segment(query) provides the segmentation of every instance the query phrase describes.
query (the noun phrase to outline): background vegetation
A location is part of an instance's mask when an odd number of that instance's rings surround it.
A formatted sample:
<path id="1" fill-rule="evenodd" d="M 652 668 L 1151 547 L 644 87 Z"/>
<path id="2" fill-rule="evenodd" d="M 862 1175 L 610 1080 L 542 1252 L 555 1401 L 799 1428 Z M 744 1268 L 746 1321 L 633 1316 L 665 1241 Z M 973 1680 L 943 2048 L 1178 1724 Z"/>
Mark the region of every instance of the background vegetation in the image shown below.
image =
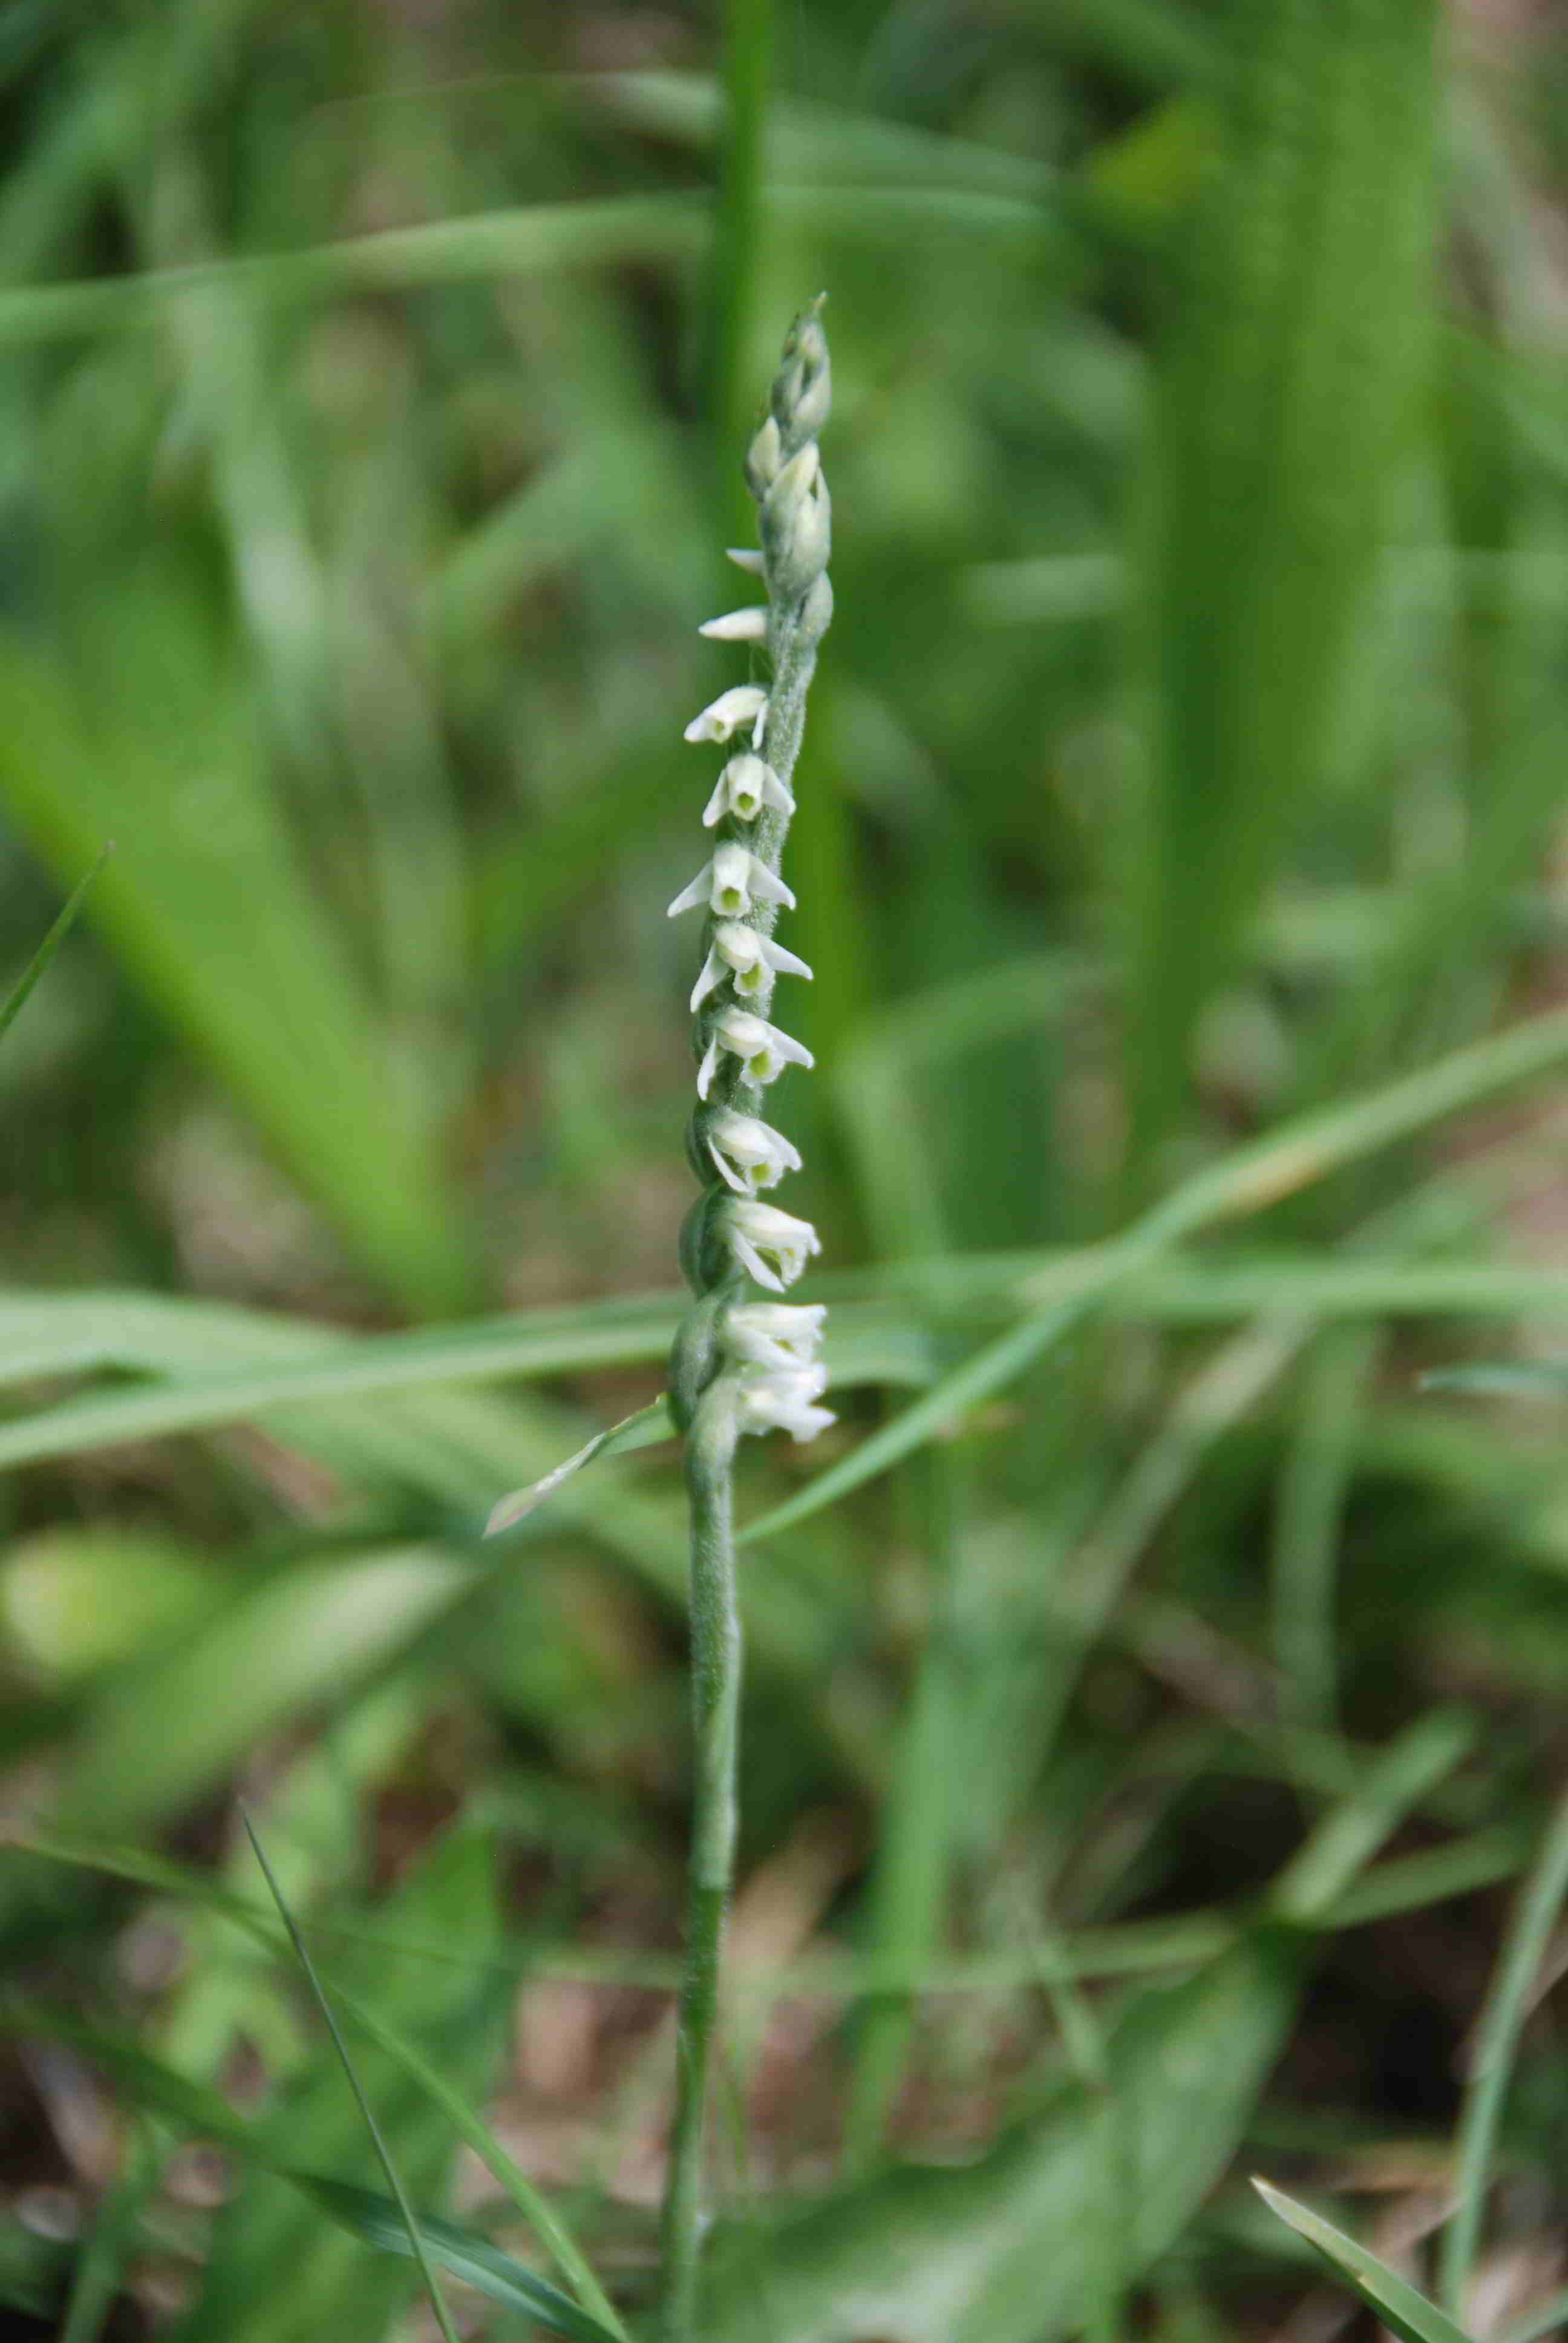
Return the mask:
<path id="1" fill-rule="evenodd" d="M 664 921 L 711 777 L 679 729 L 732 672 L 697 639 L 746 509 L 734 459 L 789 316 L 827 285 L 839 393 L 829 441 L 839 613 L 815 691 L 790 860 L 819 1079 L 787 1101 L 825 1252 L 843 1423 L 813 1451 L 748 1459 L 750 1673 L 713 2343 L 994 2343 L 1331 2334 L 1352 2314 L 1241 2185 L 1249 2167 L 1331 2197 L 1485 2336 L 1522 2338 L 1561 2311 L 1568 2036 L 1546 1989 L 1560 1965 L 1568 1556 L 1561 1408 L 1423 1387 L 1425 1368 L 1551 1360 L 1563 1344 L 1568 543 L 1562 11 L 1412 0 L 841 0 L 554 8 L 479 0 L 15 0 L 1 17 L 0 915 L 10 981 L 106 840 L 87 910 L 0 1045 L 5 1713 L 0 2284 L 8 2335 L 353 2343 L 426 2331 L 413 2267 L 366 2243 L 375 2220 L 297 2178 L 386 2186 L 238 1824 L 242 1796 L 321 1966 L 410 2192 L 596 2303 L 528 2187 L 543 2187 L 635 2326 L 651 2287 L 685 1813 L 682 1508 L 668 1450 L 604 1463 L 488 1545 L 488 1507 L 654 1392 L 678 1304 L 689 938 Z M 467 2288 L 447 2274 L 461 2332 L 520 2334 L 528 2297 Z"/>

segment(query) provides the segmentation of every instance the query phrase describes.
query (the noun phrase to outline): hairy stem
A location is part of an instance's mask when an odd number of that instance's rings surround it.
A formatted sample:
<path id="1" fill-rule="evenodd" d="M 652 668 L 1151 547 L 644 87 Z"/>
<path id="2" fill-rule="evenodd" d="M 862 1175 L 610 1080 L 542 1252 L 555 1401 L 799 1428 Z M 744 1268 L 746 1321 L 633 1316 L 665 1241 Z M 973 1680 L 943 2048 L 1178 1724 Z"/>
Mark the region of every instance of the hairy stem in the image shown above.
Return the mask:
<path id="1" fill-rule="evenodd" d="M 687 1440 L 686 1470 L 691 1523 L 691 1627 L 695 1782 L 684 1968 L 678 2012 L 676 2111 L 663 2211 L 666 2343 L 689 2343 L 693 2332 L 704 2219 L 708 2082 L 717 2016 L 722 1938 L 732 1879 L 736 1835 L 738 1721 L 742 1646 L 736 1589 L 730 1473 L 736 1440 L 733 1404 L 726 1383 L 719 1383 L 699 1403 Z"/>

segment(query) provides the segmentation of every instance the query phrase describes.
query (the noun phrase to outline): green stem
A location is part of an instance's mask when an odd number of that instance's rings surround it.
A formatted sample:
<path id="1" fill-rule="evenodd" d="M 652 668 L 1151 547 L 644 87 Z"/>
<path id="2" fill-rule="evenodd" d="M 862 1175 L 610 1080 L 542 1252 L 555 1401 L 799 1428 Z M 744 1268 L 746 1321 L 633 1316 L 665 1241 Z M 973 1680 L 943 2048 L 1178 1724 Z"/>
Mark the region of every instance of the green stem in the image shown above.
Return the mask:
<path id="1" fill-rule="evenodd" d="M 741 1636 L 736 1591 L 730 1472 L 737 1438 L 729 1379 L 720 1377 L 700 1401 L 687 1440 L 686 1470 L 691 1523 L 691 1624 L 695 1780 L 684 1969 L 678 2012 L 676 2110 L 663 2210 L 666 2343 L 687 2343 L 693 2332 L 703 2231 L 708 2080 L 717 2015 L 723 1929 L 733 1875 L 737 1811 L 736 1785 Z"/>

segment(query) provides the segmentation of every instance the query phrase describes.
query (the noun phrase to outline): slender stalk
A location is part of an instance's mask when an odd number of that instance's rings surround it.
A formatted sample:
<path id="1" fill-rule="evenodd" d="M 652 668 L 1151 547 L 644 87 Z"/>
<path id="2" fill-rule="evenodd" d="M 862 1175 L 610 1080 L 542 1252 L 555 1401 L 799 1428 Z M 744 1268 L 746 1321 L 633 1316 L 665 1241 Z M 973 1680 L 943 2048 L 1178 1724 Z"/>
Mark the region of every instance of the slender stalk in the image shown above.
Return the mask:
<path id="1" fill-rule="evenodd" d="M 679 2004 L 677 2053 L 677 2103 L 663 2217 L 666 2332 L 673 2340 L 692 2333 L 703 2228 L 703 2167 L 710 2050 L 716 2024 L 723 1934 L 732 1880 L 737 1827 L 738 1723 L 743 1643 L 737 1601 L 732 1514 L 731 1468 L 737 1433 L 727 1385 L 720 1381 L 699 1403 L 686 1446 L 686 1473 L 691 1520 L 691 1660 L 695 1775 L 684 1974 Z"/>

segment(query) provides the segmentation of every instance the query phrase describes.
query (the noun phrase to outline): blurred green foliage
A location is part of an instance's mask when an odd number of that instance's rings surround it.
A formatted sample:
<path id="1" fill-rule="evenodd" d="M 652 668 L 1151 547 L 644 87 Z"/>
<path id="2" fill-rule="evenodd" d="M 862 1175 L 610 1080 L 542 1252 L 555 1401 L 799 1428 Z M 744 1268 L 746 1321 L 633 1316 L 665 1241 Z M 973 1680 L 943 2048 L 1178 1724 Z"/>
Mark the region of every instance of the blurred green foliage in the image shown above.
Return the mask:
<path id="1" fill-rule="evenodd" d="M 685 1806 L 682 1503 L 668 1456 L 602 1461 L 488 1545 L 488 1509 L 653 1394 L 674 1318 L 690 939 L 665 921 L 712 777 L 679 728 L 733 674 L 694 629 L 722 606 L 739 434 L 800 300 L 830 290 L 836 588 L 789 852 L 818 1082 L 784 1096 L 825 1258 L 843 1423 L 818 1453 L 748 1458 L 746 1801 L 712 2331 L 726 2343 L 1024 2343 L 1139 2329 L 1180 2343 L 1275 2326 L 1309 2272 L 1239 2183 L 1244 2157 L 1312 2190 L 1395 2187 L 1430 2227 L 1462 2138 L 1453 2314 L 1523 2321 L 1559 2281 L 1568 2048 L 1533 1976 L 1557 1918 L 1568 1557 L 1559 1416 L 1421 1370 L 1561 1350 L 1565 946 L 1559 804 L 1568 758 L 1568 375 L 1562 341 L 1564 77 L 1552 16 L 1428 0 L 820 0 L 553 9 L 494 0 L 16 0 L 0 17 L 0 1000 L 106 842 L 85 910 L 0 1043 L 5 1815 L 0 2298 L 17 2335 L 364 2342 L 420 2332 L 415 2275 L 275 2178 L 189 2147 L 216 2091 L 297 2166 L 382 2185 L 235 1825 L 243 1791 L 324 1969 L 369 2016 L 364 2078 L 417 2198 L 574 2284 L 525 2190 L 549 2192 L 635 2328 L 649 2301 Z M 178 2072 L 196 2097 L 156 2103 L 97 2031 Z M 519 2334 L 520 2315 L 444 2278 L 468 2332 Z M 387 2028 L 461 2098 L 483 2174 Z M 1545 1839 L 1520 1935 L 1486 2001 L 1510 1894 Z M 1483 2005 L 1504 2072 L 1469 2090 L 1463 2047 Z"/>

